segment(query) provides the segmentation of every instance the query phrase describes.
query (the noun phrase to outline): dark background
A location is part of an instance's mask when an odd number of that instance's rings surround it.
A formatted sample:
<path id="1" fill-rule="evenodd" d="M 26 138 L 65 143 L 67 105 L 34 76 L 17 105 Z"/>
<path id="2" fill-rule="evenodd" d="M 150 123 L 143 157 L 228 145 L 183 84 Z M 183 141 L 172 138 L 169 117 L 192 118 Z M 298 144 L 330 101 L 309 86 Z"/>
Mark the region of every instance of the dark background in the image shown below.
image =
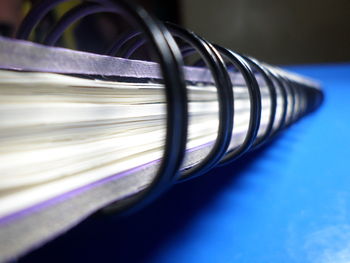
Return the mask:
<path id="1" fill-rule="evenodd" d="M 345 62 L 350 60 L 350 1 L 346 0 L 287 0 L 283 1 L 271 0 L 262 1 L 252 0 L 175 0 L 171 1 L 157 0 L 133 0 L 144 7 L 151 13 L 163 21 L 170 21 L 183 25 L 213 42 L 273 64 L 329 63 L 330 62 Z M 13 35 L 24 12 L 28 9 L 29 3 L 38 1 L 0 0 L 0 34 L 7 35 Z M 81 49 L 98 52 L 98 48 L 92 44 L 101 42 L 96 33 L 92 34 L 92 29 L 100 33 L 100 38 L 112 38 L 120 33 L 114 25 L 120 25 L 120 20 L 113 20 L 114 26 L 110 26 L 105 22 L 90 22 L 86 27 L 91 34 L 86 34 L 84 30 L 79 30 L 81 35 L 91 35 L 92 39 L 84 39 L 82 43 L 90 42 L 89 46 L 80 46 Z"/>
<path id="2" fill-rule="evenodd" d="M 192 29 L 210 40 L 222 45 L 251 55 L 261 60 L 281 64 L 342 62 L 350 60 L 350 1 L 344 0 L 286 0 L 282 1 L 274 0 L 259 1 L 255 0 L 218 0 L 214 1 L 202 0 L 182 0 L 181 19 L 185 26 Z"/>
<path id="3" fill-rule="evenodd" d="M 170 20 L 181 24 L 213 42 L 240 52 L 246 53 L 259 59 L 276 64 L 324 63 L 335 62 L 345 62 L 350 60 L 350 1 L 346 0 L 286 0 L 282 1 L 274 0 L 259 1 L 255 0 L 192 0 L 170 1 L 138 1 L 162 20 Z"/>

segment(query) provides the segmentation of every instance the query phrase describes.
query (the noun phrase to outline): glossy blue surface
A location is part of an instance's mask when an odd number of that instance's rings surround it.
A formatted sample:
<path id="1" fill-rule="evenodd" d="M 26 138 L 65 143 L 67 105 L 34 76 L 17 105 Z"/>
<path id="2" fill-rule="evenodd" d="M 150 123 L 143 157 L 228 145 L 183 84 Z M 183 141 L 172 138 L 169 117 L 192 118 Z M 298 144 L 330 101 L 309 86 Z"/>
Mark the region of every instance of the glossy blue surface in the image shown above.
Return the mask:
<path id="1" fill-rule="evenodd" d="M 79 261 L 122 262 L 250 262 L 263 263 L 267 262 L 286 263 L 292 262 L 339 263 L 350 262 L 350 108 L 350 64 L 338 64 L 336 65 L 304 66 L 287 67 L 289 69 L 322 81 L 325 93 L 325 101 L 319 110 L 303 119 L 284 132 L 269 145 L 239 162 L 232 165 L 216 169 L 206 176 L 176 186 L 162 198 L 139 213 L 123 220 L 109 217 L 105 218 L 92 218 L 44 247 L 23 258 L 20 262 L 75 262 Z"/>

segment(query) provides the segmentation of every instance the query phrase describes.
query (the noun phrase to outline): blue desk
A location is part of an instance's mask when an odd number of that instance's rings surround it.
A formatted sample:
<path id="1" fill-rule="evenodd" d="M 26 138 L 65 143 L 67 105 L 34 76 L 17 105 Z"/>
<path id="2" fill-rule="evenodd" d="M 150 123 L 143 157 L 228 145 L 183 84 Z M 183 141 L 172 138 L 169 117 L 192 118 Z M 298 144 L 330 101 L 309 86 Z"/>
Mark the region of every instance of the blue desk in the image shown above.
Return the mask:
<path id="1" fill-rule="evenodd" d="M 278 137 L 274 142 L 236 164 L 216 169 L 206 176 L 176 186 L 162 198 L 139 213 L 120 221 L 113 217 L 101 218 L 92 218 L 40 249 L 23 258 L 18 262 L 75 262 L 79 261 L 122 262 L 226 262 L 286 263 L 293 262 L 337 263 L 350 262 L 350 91 L 350 64 L 345 64 L 320 66 L 296 66 L 289 69 L 322 81 L 325 92 L 325 101 L 319 110 L 297 123 Z"/>

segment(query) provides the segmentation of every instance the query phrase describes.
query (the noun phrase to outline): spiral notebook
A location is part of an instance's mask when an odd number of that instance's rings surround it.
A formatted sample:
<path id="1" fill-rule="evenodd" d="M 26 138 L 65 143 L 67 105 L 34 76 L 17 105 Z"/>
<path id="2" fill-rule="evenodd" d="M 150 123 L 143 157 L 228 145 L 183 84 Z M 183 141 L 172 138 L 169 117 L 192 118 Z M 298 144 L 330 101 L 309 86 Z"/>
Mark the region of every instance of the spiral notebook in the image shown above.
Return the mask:
<path id="1" fill-rule="evenodd" d="M 269 141 L 281 131 L 315 109 L 321 104 L 323 97 L 319 82 L 291 73 L 210 43 L 192 32 L 171 24 L 161 25 L 141 9 L 122 2 L 96 1 L 92 3 L 78 5 L 66 13 L 48 35 L 43 45 L 25 40 L 34 27 L 58 1 L 41 1 L 27 16 L 20 28 L 17 39 L 0 38 L 0 138 L 1 142 L 0 161 L 0 261 L 4 261 L 23 255 L 64 232 L 94 213 L 106 214 L 111 213 L 125 215 L 135 211 L 157 198 L 174 184 L 202 175 L 216 166 L 233 162 Z M 106 11 L 119 14 L 134 22 L 139 29 L 119 38 L 106 55 L 77 51 L 53 46 L 66 27 L 71 23 L 84 15 Z M 151 61 L 132 58 L 133 52 L 145 46 L 145 38 L 159 59 Z M 184 66 L 181 58 L 197 52 L 205 63 L 199 62 Z M 123 45 L 129 49 L 123 57 L 111 55 Z"/>

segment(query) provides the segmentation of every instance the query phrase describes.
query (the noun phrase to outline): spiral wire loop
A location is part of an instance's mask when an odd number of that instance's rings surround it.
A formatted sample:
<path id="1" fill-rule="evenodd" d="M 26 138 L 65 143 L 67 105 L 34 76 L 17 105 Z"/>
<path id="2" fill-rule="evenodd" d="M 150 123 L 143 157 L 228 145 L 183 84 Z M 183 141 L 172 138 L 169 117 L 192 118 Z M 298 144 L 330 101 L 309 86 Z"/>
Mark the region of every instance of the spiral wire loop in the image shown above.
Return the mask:
<path id="1" fill-rule="evenodd" d="M 126 199 L 122 202 L 109 206 L 108 210 L 113 211 L 117 211 L 122 210 L 130 212 L 135 210 L 153 200 L 172 185 L 180 168 L 186 147 L 188 119 L 187 98 L 186 87 L 183 76 L 181 54 L 175 42 L 171 37 L 166 28 L 148 15 L 144 10 L 121 1 L 114 3 L 106 1 L 94 1 L 98 4 L 88 3 L 74 9 L 76 13 L 85 15 L 94 13 L 104 11 L 120 15 L 138 26 L 147 37 L 152 44 L 159 57 L 160 66 L 164 79 L 167 110 L 165 149 L 156 175 L 148 187 L 138 194 Z M 47 13 L 58 4 L 64 0 L 42 1 L 31 10 L 19 29 L 18 38 L 27 38 L 33 29 Z M 60 30 L 65 27 L 61 26 Z"/>
<path id="2" fill-rule="evenodd" d="M 217 90 L 219 106 L 219 125 L 216 140 L 209 154 L 198 164 L 182 171 L 180 178 L 177 180 L 180 182 L 196 177 L 206 172 L 216 166 L 216 165 L 226 153 L 232 136 L 233 122 L 233 115 L 234 111 L 233 104 L 234 103 L 232 85 L 231 81 L 222 58 L 213 45 L 208 42 L 194 33 L 171 23 L 165 23 L 168 29 L 175 39 L 180 39 L 188 44 L 181 50 L 184 58 L 194 53 L 198 53 L 202 59 L 208 66 L 212 74 Z M 130 44 L 129 48 L 124 54 L 120 54 L 121 57 L 128 58 L 141 47 L 145 44 L 145 39 L 141 39 L 132 45 Z M 125 43 L 139 36 L 135 34 L 133 37 L 129 36 L 125 36 L 117 40 L 115 43 Z M 115 52 L 117 53 L 120 51 L 115 48 Z"/>
<path id="3" fill-rule="evenodd" d="M 271 103 L 270 108 L 270 112 L 268 124 L 264 135 L 260 138 L 255 141 L 254 146 L 256 148 L 257 148 L 264 144 L 271 135 L 273 131 L 273 127 L 275 119 L 277 108 L 277 97 L 276 88 L 272 80 L 272 77 L 270 73 L 256 60 L 252 58 L 242 55 L 241 55 L 245 60 L 257 70 L 257 72 L 261 74 L 267 86 L 270 96 Z"/>
<path id="4" fill-rule="evenodd" d="M 123 1 L 97 0 L 88 0 L 68 10 L 51 29 L 44 39 L 42 44 L 54 46 L 68 27 L 75 22 L 89 15 L 100 13 L 110 13 L 121 16 L 138 28 L 120 35 L 105 52 L 106 55 L 130 58 L 135 52 L 149 42 L 153 50 L 157 54 L 161 71 L 164 79 L 167 115 L 165 146 L 158 170 L 152 181 L 144 190 L 122 201 L 110 205 L 104 210 L 109 212 L 124 211 L 129 212 L 134 211 L 149 203 L 175 183 L 185 181 L 203 174 L 216 166 L 226 165 L 238 159 L 246 153 L 263 145 L 282 130 L 317 108 L 323 102 L 323 94 L 321 90 L 311 87 L 297 79 L 290 76 L 279 69 L 244 55 L 239 54 L 218 45 L 210 43 L 206 40 L 192 32 L 173 24 L 160 22 L 148 15 L 142 8 Z M 183 59 L 197 52 L 201 59 L 193 64 L 197 66 L 206 67 L 210 72 L 217 91 L 219 110 L 218 116 L 219 122 L 216 140 L 208 154 L 197 164 L 179 172 L 186 152 L 188 121 L 188 103 L 186 85 L 183 69 Z M 249 103 L 250 107 L 248 128 L 242 144 L 233 150 L 228 150 L 234 129 L 234 91 L 230 75 L 231 67 L 243 77 L 249 96 Z M 33 7 L 23 21 L 18 31 L 17 39 L 28 39 L 30 34 L 49 12 L 59 4 L 71 0 L 43 0 Z M 262 101 L 261 88 L 258 83 L 257 75 L 261 76 L 268 90 L 270 103 L 269 116 L 266 129 L 259 138 L 258 134 L 262 113 Z M 280 117 L 276 118 L 278 106 L 281 110 Z"/>
<path id="5" fill-rule="evenodd" d="M 198 176 L 206 172 L 216 166 L 217 164 L 225 154 L 229 146 L 232 135 L 233 125 L 234 104 L 232 84 L 224 62 L 221 56 L 214 47 L 208 42 L 194 33 L 169 23 L 165 24 L 170 32 L 176 38 L 180 38 L 192 47 L 194 52 L 197 51 L 208 66 L 213 76 L 214 81 L 217 88 L 217 92 L 219 105 L 219 125 L 216 140 L 209 154 L 198 164 L 190 168 L 183 171 L 179 180 L 182 181 Z"/>

